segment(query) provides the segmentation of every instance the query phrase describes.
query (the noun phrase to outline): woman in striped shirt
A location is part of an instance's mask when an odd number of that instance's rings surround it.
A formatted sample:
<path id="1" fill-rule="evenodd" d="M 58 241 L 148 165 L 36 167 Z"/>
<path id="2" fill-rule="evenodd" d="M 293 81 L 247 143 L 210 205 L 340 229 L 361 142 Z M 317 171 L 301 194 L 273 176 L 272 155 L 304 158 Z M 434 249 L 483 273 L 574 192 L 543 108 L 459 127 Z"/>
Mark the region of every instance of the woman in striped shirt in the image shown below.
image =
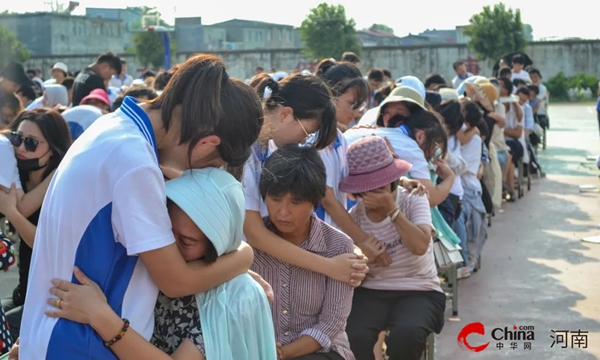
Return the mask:
<path id="1" fill-rule="evenodd" d="M 272 308 L 279 359 L 312 360 L 355 360 L 349 345 L 345 329 L 352 302 L 352 287 L 348 284 L 318 273 L 294 266 L 260 250 L 256 250 L 252 268 L 272 286 L 275 297 Z M 326 258 L 353 253 L 353 244 L 350 238 L 319 219 L 314 212 L 326 193 L 326 173 L 324 164 L 315 148 L 290 145 L 277 150 L 266 160 L 260 181 L 260 192 L 265 201 L 268 214 L 263 220 L 265 227 L 292 246 Z"/>
<path id="2" fill-rule="evenodd" d="M 432 332 L 439 333 L 444 323 L 445 295 L 441 290 L 434 258 L 432 242 L 433 228 L 429 202 L 426 196 L 412 194 L 398 185 L 400 177 L 408 173 L 412 165 L 396 157 L 389 151 L 384 138 L 373 136 L 360 139 L 350 146 L 347 153 L 350 174 L 340 183 L 341 190 L 351 194 L 360 201 L 349 213 L 364 230 L 382 241 L 393 263 L 385 269 L 374 263 L 361 287 L 355 289 L 347 330 L 352 350 L 357 358 L 363 360 L 374 359 L 373 348 L 377 341 L 380 331 L 388 330 L 387 353 L 391 360 L 403 359 L 420 360 L 428 335 Z"/>

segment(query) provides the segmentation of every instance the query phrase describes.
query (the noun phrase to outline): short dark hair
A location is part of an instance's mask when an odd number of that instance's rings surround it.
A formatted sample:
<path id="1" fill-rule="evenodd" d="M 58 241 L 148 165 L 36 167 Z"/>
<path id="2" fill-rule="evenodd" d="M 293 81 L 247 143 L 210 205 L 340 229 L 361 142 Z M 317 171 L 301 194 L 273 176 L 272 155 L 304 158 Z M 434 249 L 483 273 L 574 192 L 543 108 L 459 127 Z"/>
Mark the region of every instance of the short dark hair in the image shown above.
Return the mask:
<path id="1" fill-rule="evenodd" d="M 257 66 L 255 70 L 264 71 L 264 68 L 259 66 Z"/>
<path id="2" fill-rule="evenodd" d="M 74 80 L 76 80 L 72 77 L 66 77 L 61 83 L 61 85 L 65 86 L 67 89 L 68 90 L 72 89 L 74 84 Z"/>
<path id="3" fill-rule="evenodd" d="M 464 62 L 459 60 L 459 61 L 454 62 L 453 64 L 453 68 L 456 72 L 456 70 L 459 66 L 464 65 Z"/>
<path id="4" fill-rule="evenodd" d="M 483 120 L 483 114 L 481 109 L 478 104 L 472 101 L 468 101 L 463 104 L 464 112 L 464 121 L 472 127 L 477 127 L 479 123 Z"/>
<path id="5" fill-rule="evenodd" d="M 150 70 L 147 70 L 143 72 L 141 76 L 142 79 L 145 79 L 149 77 L 154 77 L 156 76 L 155 72 L 154 72 Z"/>
<path id="6" fill-rule="evenodd" d="M 524 56 L 520 54 L 516 54 L 512 56 L 511 62 L 514 64 L 519 64 L 524 65 L 525 61 Z"/>
<path id="7" fill-rule="evenodd" d="M 464 123 L 464 118 L 461 105 L 458 101 L 454 100 L 450 100 L 443 103 L 439 106 L 437 110 L 439 114 L 443 117 L 445 124 L 449 131 L 450 135 L 456 135 L 462 127 Z"/>
<path id="8" fill-rule="evenodd" d="M 117 55 L 112 52 L 108 51 L 98 56 L 97 60 L 96 58 L 96 63 L 99 64 L 106 63 L 118 73 L 118 74 L 121 73 L 122 67 L 122 63 L 120 59 Z"/>
<path id="9" fill-rule="evenodd" d="M 531 67 L 528 72 L 529 72 L 529 75 L 536 74 L 541 78 L 542 78 L 541 72 L 537 68 Z"/>
<path id="10" fill-rule="evenodd" d="M 33 87 L 34 86 L 21 86 L 17 93 L 24 97 L 26 97 L 31 100 L 35 100 L 37 97 L 36 93 Z"/>
<path id="11" fill-rule="evenodd" d="M 390 70 L 386 68 L 382 69 L 382 71 L 385 77 L 392 78 L 392 74 Z"/>
<path id="12" fill-rule="evenodd" d="M 121 64 L 127 64 L 126 60 L 121 58 L 120 60 Z"/>
<path id="13" fill-rule="evenodd" d="M 427 90 L 431 85 L 438 84 L 438 85 L 447 84 L 447 82 L 445 78 L 439 74 L 431 74 L 426 78 L 424 82 L 424 86 Z"/>
<path id="14" fill-rule="evenodd" d="M 357 96 L 356 103 L 361 104 L 367 102 L 369 98 L 369 88 L 368 84 L 364 79 L 359 69 L 353 64 L 349 62 L 336 62 L 331 59 L 323 59 L 317 66 L 316 75 L 322 78 L 329 86 L 334 97 L 338 97 L 350 89 L 355 89 Z"/>
<path id="15" fill-rule="evenodd" d="M 284 196 L 289 193 L 294 200 L 301 202 L 310 202 L 316 209 L 319 205 L 325 196 L 327 186 L 326 183 L 326 173 L 325 166 L 317 150 L 311 147 L 300 147 L 296 145 L 289 145 L 276 150 L 265 162 L 261 175 L 259 186 L 263 199 L 268 196 L 273 197 L 277 197 Z"/>
<path id="16" fill-rule="evenodd" d="M 314 147 L 318 149 L 325 149 L 334 142 L 337 136 L 337 126 L 335 106 L 331 100 L 331 92 L 328 85 L 320 78 L 314 75 L 306 75 L 298 74 L 290 75 L 277 82 L 270 76 L 261 74 L 258 78 L 253 81 L 255 91 L 262 97 L 266 88 L 269 87 L 272 92 L 264 104 L 267 111 L 271 111 L 279 106 L 286 106 L 292 108 L 296 118 L 301 119 L 317 119 L 319 126 L 314 143 Z"/>
<path id="17" fill-rule="evenodd" d="M 159 72 L 156 76 L 153 83 L 153 88 L 158 91 L 162 91 L 166 86 L 167 84 L 171 79 L 173 75 L 178 68 L 177 66 L 174 67 L 168 70 L 164 70 Z"/>
<path id="18" fill-rule="evenodd" d="M 527 87 L 529 90 L 531 92 L 536 93 L 534 94 L 539 95 L 540 90 L 538 86 L 531 84 L 533 85 L 528 85 Z"/>
<path id="19" fill-rule="evenodd" d="M 352 52 L 344 52 L 342 55 L 341 61 L 345 61 L 350 62 L 354 64 L 361 62 L 361 60 L 356 53 Z"/>
<path id="20" fill-rule="evenodd" d="M 520 85 L 527 85 L 527 83 L 524 79 L 520 78 L 516 78 L 512 81 L 514 86 L 517 87 Z"/>
<path id="21" fill-rule="evenodd" d="M 378 69 L 370 69 L 367 74 L 368 80 L 383 81 L 384 78 L 382 70 Z"/>
<path id="22" fill-rule="evenodd" d="M 130 96 L 138 99 L 145 98 L 148 100 L 154 100 L 158 95 L 154 90 L 143 85 L 134 85 L 129 87 L 126 91 L 116 98 L 111 108 L 111 110 L 114 112 L 121 106 L 123 101 L 126 96 Z"/>
<path id="23" fill-rule="evenodd" d="M 390 94 L 393 89 L 395 89 L 396 85 L 393 81 L 392 83 L 374 92 L 374 101 L 377 106 L 379 106 Z"/>
<path id="24" fill-rule="evenodd" d="M 529 97 L 530 95 L 530 90 L 526 87 L 522 87 L 517 90 L 516 94 L 520 94 L 521 93 Z"/>
<path id="25" fill-rule="evenodd" d="M 512 75 L 512 70 L 509 68 L 502 68 L 499 73 L 499 78 L 510 78 Z"/>
<path id="26" fill-rule="evenodd" d="M 239 80 L 230 78 L 226 71 L 224 62 L 218 56 L 207 54 L 199 54 L 190 58 L 180 66 L 159 96 L 150 102 L 150 109 L 161 111 L 163 129 L 168 131 L 173 123 L 173 113 L 177 107 L 181 107 L 179 137 L 179 144 L 188 144 L 188 161 L 191 167 L 191 153 L 195 145 L 203 138 L 210 135 L 217 135 L 221 141 L 217 148 L 219 155 L 229 167 L 237 167 L 243 165 L 250 155 L 252 145 L 258 138 L 263 122 L 263 111 L 259 97 L 253 89 Z"/>
<path id="27" fill-rule="evenodd" d="M 505 77 L 500 77 L 499 79 L 499 83 L 500 87 L 505 89 L 506 90 L 508 94 L 512 94 L 514 87 L 513 83 L 512 82 L 509 78 Z"/>

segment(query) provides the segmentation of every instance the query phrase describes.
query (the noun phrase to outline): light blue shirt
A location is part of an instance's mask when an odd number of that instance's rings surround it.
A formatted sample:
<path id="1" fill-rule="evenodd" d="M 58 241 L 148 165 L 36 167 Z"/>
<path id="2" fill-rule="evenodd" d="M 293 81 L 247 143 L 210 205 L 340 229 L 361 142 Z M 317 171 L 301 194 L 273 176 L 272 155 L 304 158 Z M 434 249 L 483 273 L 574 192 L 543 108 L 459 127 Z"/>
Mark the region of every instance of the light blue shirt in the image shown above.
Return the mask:
<path id="1" fill-rule="evenodd" d="M 524 129 L 533 131 L 534 129 L 534 121 L 533 110 L 529 104 L 525 102 L 522 106 L 524 114 Z"/>

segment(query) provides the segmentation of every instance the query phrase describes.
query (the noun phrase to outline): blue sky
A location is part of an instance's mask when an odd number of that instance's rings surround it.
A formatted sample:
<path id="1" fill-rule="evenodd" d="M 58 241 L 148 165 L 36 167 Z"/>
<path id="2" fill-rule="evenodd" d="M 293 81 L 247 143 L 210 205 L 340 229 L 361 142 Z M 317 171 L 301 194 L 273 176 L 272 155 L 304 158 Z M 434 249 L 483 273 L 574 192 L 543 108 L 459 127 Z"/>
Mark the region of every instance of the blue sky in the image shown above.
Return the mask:
<path id="1" fill-rule="evenodd" d="M 80 0 L 80 8 L 74 13 L 83 15 L 85 7 L 119 7 L 144 5 L 158 7 L 166 21 L 171 21 L 175 17 L 202 16 L 204 25 L 235 18 L 280 23 L 299 26 L 309 9 L 319 4 L 323 0 L 303 0 L 299 1 L 281 0 L 262 0 L 256 1 L 238 0 L 203 1 L 181 0 Z M 466 24 L 472 14 L 479 12 L 483 6 L 497 3 L 499 1 L 481 0 L 463 0 L 457 1 L 437 0 L 402 2 L 397 0 L 392 2 L 370 2 L 363 0 L 333 1 L 331 3 L 344 5 L 348 16 L 355 20 L 359 28 L 365 28 L 374 23 L 381 23 L 392 27 L 397 35 L 402 36 L 412 33 L 418 33 L 427 29 L 447 29 Z M 504 0 L 508 7 L 521 9 L 523 21 L 532 25 L 535 39 L 555 36 L 560 37 L 570 37 L 593 38 L 598 37 L 598 31 L 593 30 L 597 23 L 597 12 L 592 9 L 593 2 L 578 0 L 571 0 L 567 3 L 556 3 L 555 7 L 546 2 L 531 0 Z M 0 9 L 19 12 L 43 11 L 49 9 L 48 2 L 57 0 L 21 0 L 22 1 L 1 1 Z M 67 4 L 68 0 L 58 0 Z"/>

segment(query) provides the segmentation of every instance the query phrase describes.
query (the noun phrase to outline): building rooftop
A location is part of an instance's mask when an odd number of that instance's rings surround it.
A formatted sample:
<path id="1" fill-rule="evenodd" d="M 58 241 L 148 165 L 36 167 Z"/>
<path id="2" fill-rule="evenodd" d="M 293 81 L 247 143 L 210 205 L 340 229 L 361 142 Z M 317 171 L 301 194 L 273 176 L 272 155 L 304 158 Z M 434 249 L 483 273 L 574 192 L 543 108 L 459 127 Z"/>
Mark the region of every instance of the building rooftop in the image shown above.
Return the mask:
<path id="1" fill-rule="evenodd" d="M 74 15 L 66 13 L 42 12 L 30 12 L 26 13 L 14 13 L 0 14 L 0 17 L 5 18 L 28 18 L 50 16 L 55 17 L 72 18 L 87 19 L 100 20 L 110 22 L 122 22 L 122 20 L 116 19 L 111 19 L 103 18 L 99 19 L 95 17 L 92 17 L 84 15 Z"/>
<path id="2" fill-rule="evenodd" d="M 226 21 L 208 25 L 206 26 L 212 26 L 216 27 L 225 26 L 235 26 L 254 27 L 258 27 L 262 28 L 267 27 L 286 27 L 293 28 L 293 25 L 281 24 L 271 23 L 259 21 L 239 19 L 232 19 Z"/>

